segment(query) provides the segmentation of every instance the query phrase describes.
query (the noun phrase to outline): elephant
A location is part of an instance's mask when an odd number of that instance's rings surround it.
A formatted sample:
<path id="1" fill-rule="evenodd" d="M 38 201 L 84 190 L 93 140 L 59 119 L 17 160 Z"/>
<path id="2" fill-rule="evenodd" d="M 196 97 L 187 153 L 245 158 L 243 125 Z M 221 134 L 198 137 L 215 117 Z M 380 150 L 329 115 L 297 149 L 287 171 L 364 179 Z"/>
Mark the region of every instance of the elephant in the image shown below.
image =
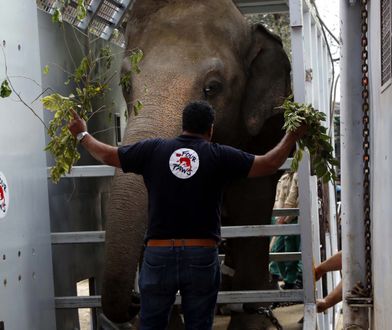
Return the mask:
<path id="1" fill-rule="evenodd" d="M 264 154 L 279 142 L 284 134 L 282 113 L 276 109 L 291 92 L 290 61 L 283 49 L 281 40 L 261 25 L 250 25 L 232 0 L 135 0 L 129 12 L 125 33 L 127 51 L 138 48 L 144 52 L 139 74 L 133 74 L 130 85 L 122 91 L 128 106 L 129 117 L 122 144 L 130 144 L 146 138 L 158 137 L 165 138 L 175 137 L 181 133 L 181 116 L 183 107 L 191 100 L 206 100 L 214 107 L 216 114 L 213 137 L 213 142 L 229 145 L 256 154 Z M 147 224 L 148 203 L 142 177 L 116 170 L 111 193 L 109 217 L 106 227 L 105 260 L 102 293 L 102 306 L 104 314 L 111 320 L 119 323 L 128 321 L 132 316 L 130 311 L 132 290 L 143 245 L 143 239 Z M 227 187 L 223 201 L 222 224 L 229 225 L 270 224 L 279 173 L 267 177 L 239 180 Z M 270 289 L 268 266 L 268 238 L 242 238 L 227 240 L 226 262 L 236 273 L 225 286 L 231 290 L 249 290 Z M 241 313 L 234 313 L 231 318 L 229 329 L 260 329 L 256 325 L 260 316 Z M 136 100 L 143 102 L 143 108 L 137 116 L 131 111 Z M 121 70 L 124 75 L 132 69 L 126 55 Z"/>

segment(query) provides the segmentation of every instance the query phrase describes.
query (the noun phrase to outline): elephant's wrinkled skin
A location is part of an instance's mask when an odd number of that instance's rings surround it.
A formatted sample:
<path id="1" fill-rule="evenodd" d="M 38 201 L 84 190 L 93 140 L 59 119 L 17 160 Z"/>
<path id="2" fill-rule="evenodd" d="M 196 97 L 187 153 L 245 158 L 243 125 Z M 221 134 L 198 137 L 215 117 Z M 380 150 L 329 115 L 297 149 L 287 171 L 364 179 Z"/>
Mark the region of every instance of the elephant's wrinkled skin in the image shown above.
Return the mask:
<path id="1" fill-rule="evenodd" d="M 130 116 L 123 143 L 127 144 L 149 137 L 173 137 L 181 133 L 181 110 L 191 100 L 206 99 L 216 108 L 216 120 L 213 141 L 231 145 L 253 153 L 264 153 L 277 143 L 282 135 L 282 115 L 276 115 L 275 107 L 280 105 L 290 89 L 290 65 L 279 40 L 260 26 L 250 27 L 231 0 L 136 0 L 131 10 L 126 32 L 127 49 L 141 48 L 145 54 L 141 64 L 141 73 L 133 76 L 132 87 L 123 92 L 131 110 L 133 101 L 142 100 L 144 107 L 138 116 Z M 142 177 L 116 171 L 112 193 L 110 218 L 106 231 L 106 248 L 103 290 L 103 311 L 112 321 L 123 322 L 129 319 L 130 292 L 133 287 L 135 273 L 141 249 L 146 223 L 147 202 Z M 224 201 L 223 220 L 225 225 L 266 224 L 270 222 L 277 179 L 277 175 L 268 177 L 237 182 L 228 188 Z M 239 239 L 229 242 L 229 249 L 232 253 L 230 265 L 237 270 L 229 289 L 265 289 L 269 287 L 268 274 L 268 239 Z M 246 329 L 241 313 L 232 318 L 231 329 Z M 129 70 L 129 62 L 125 58 L 122 72 Z"/>

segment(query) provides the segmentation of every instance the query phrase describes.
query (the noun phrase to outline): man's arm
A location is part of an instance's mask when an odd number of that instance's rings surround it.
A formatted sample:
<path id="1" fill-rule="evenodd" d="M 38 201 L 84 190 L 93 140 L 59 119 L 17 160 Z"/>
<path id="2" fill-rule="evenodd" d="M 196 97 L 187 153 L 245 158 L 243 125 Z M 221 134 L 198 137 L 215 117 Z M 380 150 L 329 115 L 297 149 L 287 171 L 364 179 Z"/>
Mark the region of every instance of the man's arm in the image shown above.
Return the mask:
<path id="1" fill-rule="evenodd" d="M 120 160 L 118 154 L 118 148 L 108 145 L 97 140 L 89 134 L 86 134 L 80 142 L 80 143 L 95 159 L 104 164 L 112 166 L 121 168 Z M 74 118 L 68 125 L 70 132 L 76 137 L 79 133 L 83 132 L 87 132 L 87 127 L 85 122 L 74 110 L 73 113 Z"/>
<path id="2" fill-rule="evenodd" d="M 334 255 L 329 258 L 323 262 L 318 266 L 315 269 L 315 276 L 316 280 L 318 280 L 326 273 L 332 271 L 341 270 L 342 268 L 342 251 L 339 251 Z"/>
<path id="3" fill-rule="evenodd" d="M 317 312 L 320 313 L 342 301 L 342 281 L 340 281 L 340 282 L 336 288 L 323 299 L 318 299 L 316 300 Z"/>
<path id="4" fill-rule="evenodd" d="M 286 133 L 282 140 L 271 150 L 264 155 L 256 155 L 253 163 L 248 175 L 248 177 L 255 177 L 269 175 L 275 173 L 285 161 L 294 147 L 297 140 L 302 137 L 306 130 L 306 126 L 302 126 L 294 132 Z"/>

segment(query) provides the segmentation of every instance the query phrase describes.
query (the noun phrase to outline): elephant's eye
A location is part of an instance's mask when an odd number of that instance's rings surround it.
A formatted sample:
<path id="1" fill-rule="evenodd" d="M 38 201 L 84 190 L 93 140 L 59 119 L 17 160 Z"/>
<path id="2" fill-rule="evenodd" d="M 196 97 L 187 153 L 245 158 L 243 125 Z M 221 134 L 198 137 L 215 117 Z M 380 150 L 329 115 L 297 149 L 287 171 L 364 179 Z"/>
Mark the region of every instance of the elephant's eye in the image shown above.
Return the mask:
<path id="1" fill-rule="evenodd" d="M 223 86 L 221 82 L 215 80 L 207 83 L 203 90 L 204 94 L 206 98 L 209 97 L 215 96 L 217 94 L 222 91 Z"/>

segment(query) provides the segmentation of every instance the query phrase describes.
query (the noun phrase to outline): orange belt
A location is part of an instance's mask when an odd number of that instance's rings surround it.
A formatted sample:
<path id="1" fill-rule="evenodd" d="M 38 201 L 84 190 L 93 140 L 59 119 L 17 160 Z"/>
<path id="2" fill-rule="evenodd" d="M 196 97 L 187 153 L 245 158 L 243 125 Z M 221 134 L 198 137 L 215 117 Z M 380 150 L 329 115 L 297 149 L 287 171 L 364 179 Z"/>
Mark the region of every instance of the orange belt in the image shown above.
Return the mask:
<path id="1" fill-rule="evenodd" d="M 158 247 L 178 247 L 185 246 L 206 247 L 217 247 L 217 243 L 215 240 L 211 239 L 151 239 L 147 241 L 147 246 Z"/>

